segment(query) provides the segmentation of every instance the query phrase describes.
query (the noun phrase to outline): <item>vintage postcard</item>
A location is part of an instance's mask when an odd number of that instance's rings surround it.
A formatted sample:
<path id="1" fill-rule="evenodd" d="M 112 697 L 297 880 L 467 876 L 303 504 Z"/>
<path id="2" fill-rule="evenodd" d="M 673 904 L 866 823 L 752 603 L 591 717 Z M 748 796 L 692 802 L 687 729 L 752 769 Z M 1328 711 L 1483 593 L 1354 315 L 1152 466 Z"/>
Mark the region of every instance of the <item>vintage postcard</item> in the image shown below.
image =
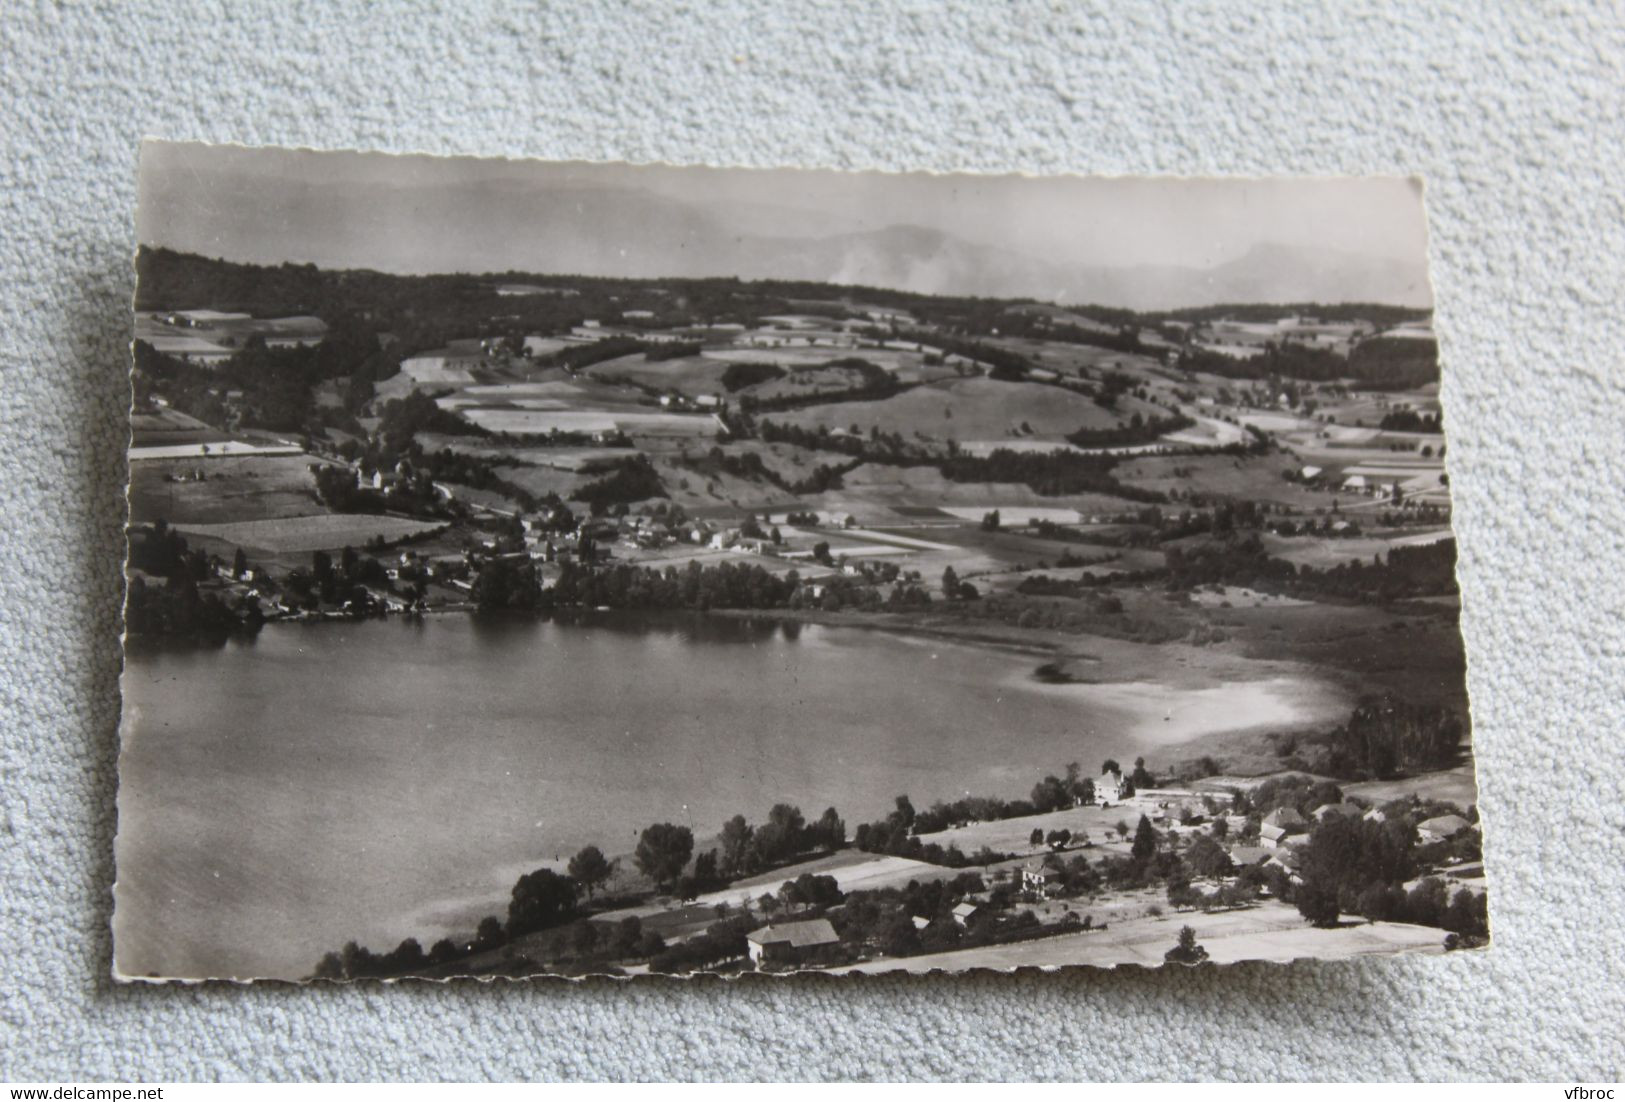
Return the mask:
<path id="1" fill-rule="evenodd" d="M 120 979 L 359 979 L 1043 968 L 1328 958 L 1483 947 L 1488 926 L 1421 185 L 1413 179 L 1044 178 L 519 162 L 149 143 L 141 153 L 114 966 Z"/>

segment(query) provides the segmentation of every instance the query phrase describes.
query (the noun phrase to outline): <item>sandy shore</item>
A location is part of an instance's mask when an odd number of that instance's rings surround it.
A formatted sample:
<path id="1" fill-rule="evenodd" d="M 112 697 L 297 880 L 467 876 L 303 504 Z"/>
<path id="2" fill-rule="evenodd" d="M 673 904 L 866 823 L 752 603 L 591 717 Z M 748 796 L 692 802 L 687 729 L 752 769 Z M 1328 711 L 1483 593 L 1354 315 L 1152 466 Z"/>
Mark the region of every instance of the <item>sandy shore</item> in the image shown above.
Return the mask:
<path id="1" fill-rule="evenodd" d="M 718 610 L 712 615 L 784 620 L 842 628 L 857 628 L 946 640 L 1033 657 L 1033 669 L 1008 683 L 1019 690 L 1073 698 L 1095 711 L 1119 717 L 1135 741 L 1166 749 L 1242 733 L 1296 731 L 1343 721 L 1354 704 L 1347 687 L 1334 677 L 1299 663 L 1244 657 L 1221 649 L 1177 643 L 1147 644 L 1101 636 L 1085 636 L 978 621 L 957 621 L 895 613 L 827 612 L 816 610 Z M 1041 665 L 1050 669 L 1048 678 L 1037 675 Z"/>

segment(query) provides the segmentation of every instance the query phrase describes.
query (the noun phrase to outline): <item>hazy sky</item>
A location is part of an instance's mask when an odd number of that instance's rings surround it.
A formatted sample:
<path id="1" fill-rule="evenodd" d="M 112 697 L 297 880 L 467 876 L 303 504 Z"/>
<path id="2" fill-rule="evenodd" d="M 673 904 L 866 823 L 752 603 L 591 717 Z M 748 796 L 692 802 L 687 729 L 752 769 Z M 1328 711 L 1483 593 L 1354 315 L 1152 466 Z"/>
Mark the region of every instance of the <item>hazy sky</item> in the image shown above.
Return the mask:
<path id="1" fill-rule="evenodd" d="M 1426 242 L 1420 183 L 1406 178 L 1252 180 L 986 176 L 624 166 L 278 150 L 149 142 L 143 147 L 137 232 L 140 242 L 246 261 L 292 261 L 403 272 L 527 270 L 634 276 L 744 274 L 727 271 L 746 240 L 795 252 L 782 238 L 830 238 L 904 225 L 939 231 L 966 243 L 1050 266 L 1176 265 L 1205 268 L 1240 258 L 1260 243 L 1331 250 L 1416 265 L 1425 258 Z"/>

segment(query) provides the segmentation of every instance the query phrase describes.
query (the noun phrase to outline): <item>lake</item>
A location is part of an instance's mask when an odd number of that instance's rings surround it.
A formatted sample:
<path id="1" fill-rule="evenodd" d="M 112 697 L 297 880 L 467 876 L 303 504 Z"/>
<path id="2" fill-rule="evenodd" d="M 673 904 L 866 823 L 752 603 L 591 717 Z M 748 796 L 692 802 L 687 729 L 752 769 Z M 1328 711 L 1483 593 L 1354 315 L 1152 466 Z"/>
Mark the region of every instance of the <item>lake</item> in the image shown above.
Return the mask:
<path id="1" fill-rule="evenodd" d="M 482 913 L 502 914 L 515 876 L 593 842 L 610 855 L 631 852 L 643 827 L 662 820 L 691 826 L 702 845 L 736 812 L 759 823 L 775 801 L 795 802 L 810 820 L 834 805 L 850 826 L 882 816 L 901 792 L 920 804 L 964 794 L 1025 795 L 1038 777 L 1076 759 L 1093 770 L 1106 755 L 1125 759 L 1152 744 L 1131 709 L 1033 682 L 1037 656 L 870 630 L 682 615 L 654 617 L 599 612 L 569 622 L 453 616 L 266 627 L 256 639 L 216 649 L 131 650 L 124 677 L 126 740 L 122 756 L 116 930 L 119 967 L 126 974 L 299 977 L 310 973 L 321 953 L 352 939 L 382 952 L 410 935 L 424 943 L 470 931 Z"/>

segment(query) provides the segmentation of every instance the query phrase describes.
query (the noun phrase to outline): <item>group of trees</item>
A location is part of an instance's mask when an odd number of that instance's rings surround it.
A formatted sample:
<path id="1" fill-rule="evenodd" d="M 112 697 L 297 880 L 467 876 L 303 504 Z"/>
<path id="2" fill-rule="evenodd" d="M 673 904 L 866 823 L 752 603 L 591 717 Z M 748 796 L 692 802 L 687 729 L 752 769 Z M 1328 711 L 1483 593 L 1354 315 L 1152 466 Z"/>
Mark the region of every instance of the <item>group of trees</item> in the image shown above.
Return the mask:
<path id="1" fill-rule="evenodd" d="M 573 491 L 572 498 L 597 506 L 643 501 L 652 498 L 664 498 L 668 496 L 664 486 L 652 462 L 642 452 L 616 459 L 594 469 L 600 476 Z"/>
<path id="2" fill-rule="evenodd" d="M 535 564 L 527 555 L 510 556 L 494 555 L 483 560 L 474 582 L 471 594 L 478 609 L 483 613 L 503 610 L 532 611 L 546 607 L 545 591 Z"/>
<path id="3" fill-rule="evenodd" d="M 1081 764 L 1074 762 L 1065 767 L 1064 776 L 1047 775 L 1033 787 L 1030 799 L 1036 813 L 1042 813 L 1094 802 L 1095 796 L 1094 782 L 1091 778 L 1082 775 Z"/>
<path id="4" fill-rule="evenodd" d="M 1269 555 L 1257 531 L 1237 531 L 1201 542 L 1166 547 L 1160 577 L 1169 590 L 1187 590 L 1210 585 L 1232 585 L 1311 599 L 1335 598 L 1344 600 L 1380 603 L 1421 596 L 1451 595 L 1457 592 L 1454 570 L 1456 547 L 1453 538 L 1429 544 L 1390 548 L 1386 557 L 1377 556 L 1370 562 L 1358 558 L 1320 569 Z M 1156 581 L 1160 574 L 1153 570 L 1132 575 L 1132 581 Z"/>
<path id="5" fill-rule="evenodd" d="M 337 564 L 329 553 L 319 550 L 312 553 L 309 569 L 294 569 L 283 579 L 288 603 L 314 610 L 324 605 L 348 605 L 359 611 L 365 612 L 372 601 L 365 586 L 390 587 L 390 582 L 386 570 L 374 556 L 360 554 L 347 545 L 341 552 Z"/>
<path id="6" fill-rule="evenodd" d="M 1195 421 L 1179 413 L 1164 417 L 1153 416 L 1147 419 L 1136 411 L 1127 424 L 1105 429 L 1080 429 L 1066 436 L 1067 441 L 1076 446 L 1085 448 L 1123 447 L 1150 443 L 1165 435 L 1194 427 Z"/>
<path id="7" fill-rule="evenodd" d="M 732 362 L 724 371 L 721 377 L 721 383 L 728 392 L 736 392 L 745 388 L 784 377 L 787 373 L 784 368 L 772 363 L 760 362 Z"/>
<path id="8" fill-rule="evenodd" d="M 621 563 L 598 570 L 565 562 L 557 579 L 544 593 L 544 606 L 569 607 L 654 608 L 705 610 L 715 608 L 785 608 L 801 586 L 794 572 L 783 576 L 773 574 L 756 563 L 719 562 L 713 565 L 690 561 L 684 568 L 668 567 L 664 570 Z"/>
<path id="9" fill-rule="evenodd" d="M 1346 358 L 1331 350 L 1294 342 L 1272 342 L 1264 346 L 1263 353 L 1243 359 L 1186 345 L 1180 352 L 1179 365 L 1184 370 L 1241 379 L 1289 378 L 1314 382 L 1330 382 L 1353 378 L 1361 388 L 1379 390 L 1413 389 L 1439 380 L 1437 343 L 1431 339 L 1376 337 L 1355 341 Z"/>
<path id="10" fill-rule="evenodd" d="M 1368 697 L 1359 702 L 1348 722 L 1327 736 L 1330 753 L 1326 768 L 1336 776 L 1378 778 L 1445 767 L 1453 763 L 1459 755 L 1465 725 L 1454 710 L 1431 704 L 1418 705 L 1388 694 L 1378 697 Z"/>
<path id="11" fill-rule="evenodd" d="M 234 634 L 251 634 L 259 629 L 264 619 L 256 601 L 246 602 L 239 611 L 215 593 L 200 593 L 195 581 L 185 574 L 173 575 L 163 586 L 149 585 L 142 576 L 136 575 L 130 581 L 126 597 L 125 622 L 127 632 L 134 637 L 171 637 L 218 644 Z"/>
<path id="12" fill-rule="evenodd" d="M 1291 892 L 1301 914 L 1318 926 L 1336 925 L 1342 914 L 1357 914 L 1371 921 L 1400 921 L 1442 927 L 1461 938 L 1480 939 L 1488 936 L 1486 895 L 1462 887 L 1451 897 L 1444 880 L 1428 876 L 1408 890 L 1403 885 L 1419 872 L 1415 826 L 1408 817 L 1391 817 L 1381 823 L 1333 816 L 1317 825 L 1301 851 L 1301 881 Z"/>
<path id="13" fill-rule="evenodd" d="M 1437 413 L 1427 414 L 1412 410 L 1395 410 L 1384 415 L 1381 419 L 1378 427 L 1383 430 L 1420 433 L 1442 433 L 1441 416 Z"/>
<path id="14" fill-rule="evenodd" d="M 912 388 L 915 384 L 902 382 L 893 374 L 868 361 L 853 356 L 813 367 L 798 369 L 802 371 L 816 370 L 827 373 L 833 370 L 851 377 L 851 384 L 840 389 L 817 389 L 802 393 L 788 393 L 765 397 L 752 394 L 742 395 L 739 401 L 740 410 L 748 414 L 790 410 L 812 406 L 885 399 Z"/>
<path id="15" fill-rule="evenodd" d="M 128 585 L 125 610 L 126 631 L 133 636 L 187 638 L 195 641 L 218 643 L 235 634 L 252 634 L 263 624 L 264 617 L 257 601 L 250 598 L 229 605 L 219 594 L 201 592 L 198 585 L 212 575 L 215 562 L 200 550 L 190 549 L 185 539 L 161 518 L 149 525 L 133 527 L 129 535 L 129 565 L 134 573 Z M 165 579 L 162 586 L 148 584 L 146 576 Z"/>
<path id="16" fill-rule="evenodd" d="M 1109 455 L 1089 455 L 1059 450 L 1051 452 L 1021 452 L 1000 448 L 986 456 L 952 455 L 940 461 L 939 468 L 944 477 L 953 482 L 1013 482 L 1025 485 L 1040 495 L 1057 496 L 1090 493 L 1106 494 L 1144 503 L 1164 503 L 1168 499 L 1162 493 L 1122 484 L 1112 474 L 1117 458 Z"/>
<path id="17" fill-rule="evenodd" d="M 815 850 L 832 851 L 846 846 L 846 825 L 834 807 L 829 808 L 813 823 L 806 822 L 798 807 L 781 803 L 771 809 L 765 822 L 753 827 L 742 815 L 736 815 L 724 824 L 721 835 L 722 845 L 718 868 L 725 877 L 735 877 L 749 875 L 783 864 L 804 853 Z"/>

